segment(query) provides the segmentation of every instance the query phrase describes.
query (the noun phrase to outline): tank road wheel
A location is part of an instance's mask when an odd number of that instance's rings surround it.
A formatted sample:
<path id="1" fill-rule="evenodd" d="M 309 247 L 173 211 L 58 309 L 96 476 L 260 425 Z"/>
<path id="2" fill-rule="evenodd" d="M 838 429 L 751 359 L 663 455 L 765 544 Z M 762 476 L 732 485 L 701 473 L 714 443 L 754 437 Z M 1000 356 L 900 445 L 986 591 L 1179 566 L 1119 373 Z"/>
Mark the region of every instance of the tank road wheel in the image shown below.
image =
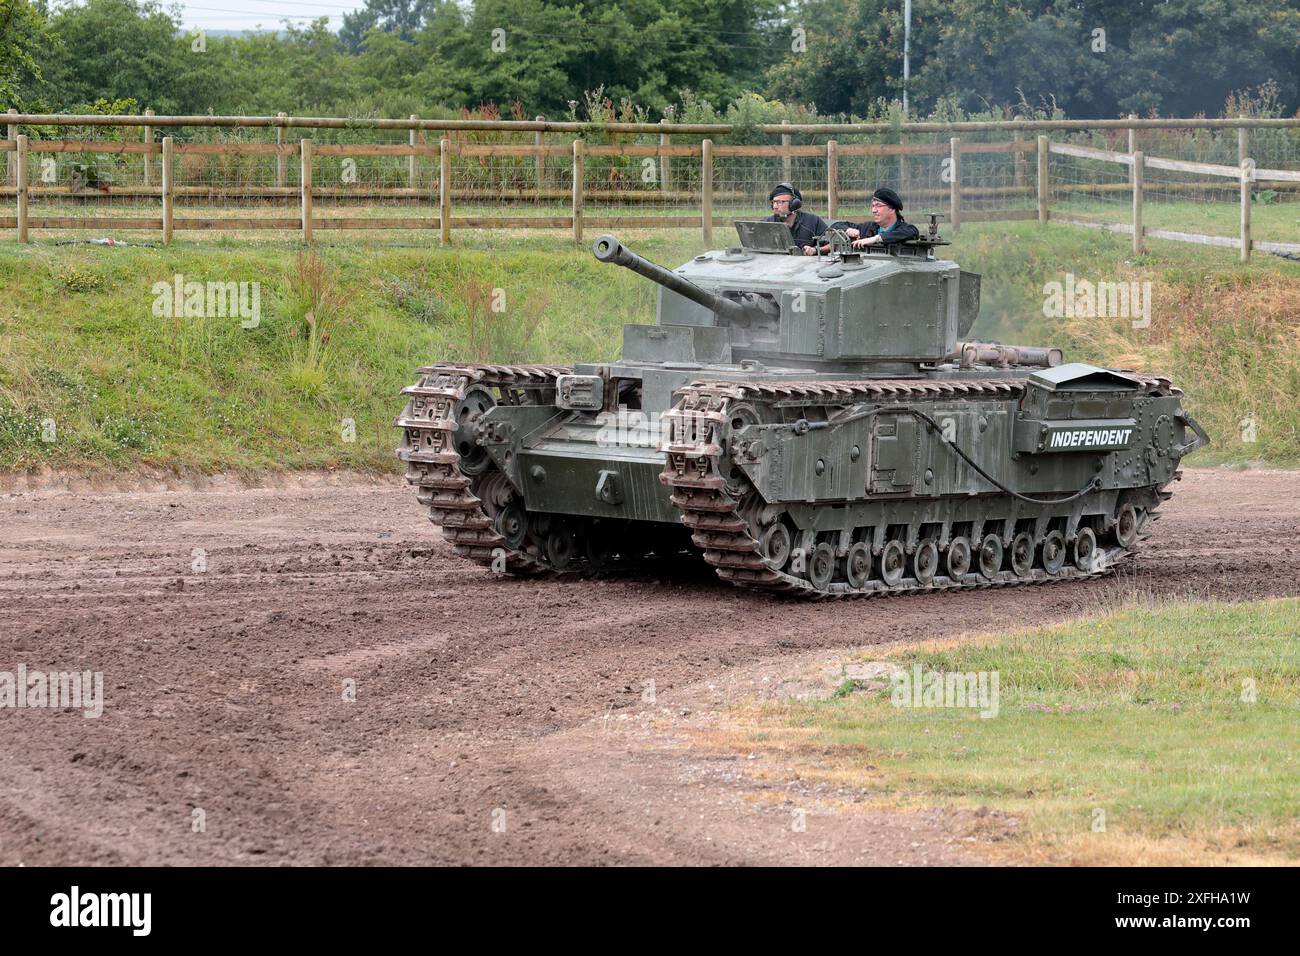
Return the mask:
<path id="1" fill-rule="evenodd" d="M 1012 570 L 1020 577 L 1026 577 L 1032 573 L 1035 556 L 1035 545 L 1033 535 L 1028 532 L 1021 532 L 1015 536 L 1012 543 L 1010 554 Z"/>
<path id="2" fill-rule="evenodd" d="M 1123 504 L 1118 513 L 1113 533 L 1117 544 L 1126 549 L 1130 549 L 1136 541 L 1139 527 L 1138 517 L 1135 508 L 1130 504 Z"/>
<path id="3" fill-rule="evenodd" d="M 524 542 L 528 529 L 528 515 L 521 503 L 516 500 L 511 500 L 496 514 L 495 525 L 497 531 L 505 540 L 506 545 L 513 550 L 518 550 Z"/>
<path id="4" fill-rule="evenodd" d="M 608 564 L 613 551 L 613 536 L 608 530 L 597 524 L 588 528 L 583 540 L 585 558 L 591 569 L 597 571 L 604 569 Z"/>
<path id="5" fill-rule="evenodd" d="M 576 553 L 576 547 L 574 537 L 570 528 L 564 522 L 554 521 L 546 538 L 545 552 L 548 562 L 555 570 L 564 570 L 574 558 Z"/>
<path id="6" fill-rule="evenodd" d="M 919 543 L 913 557 L 913 573 L 917 581 L 924 585 L 932 584 L 939 565 L 939 555 L 938 548 L 933 540 L 926 538 Z"/>
<path id="7" fill-rule="evenodd" d="M 851 588 L 858 589 L 863 588 L 870 577 L 871 569 L 871 555 L 870 548 L 862 541 L 850 546 L 845 561 L 847 581 Z"/>
<path id="8" fill-rule="evenodd" d="M 452 438 L 456 450 L 460 456 L 459 466 L 462 472 L 472 476 L 482 474 L 492 465 L 491 459 L 486 450 L 477 444 L 475 431 L 478 422 L 496 403 L 490 391 L 481 385 L 470 388 L 457 404 L 454 415 L 457 426 Z"/>
<path id="9" fill-rule="evenodd" d="M 1096 536 L 1091 528 L 1080 528 L 1074 542 L 1073 551 L 1073 561 L 1076 568 L 1081 571 L 1089 571 L 1094 570 L 1093 565 L 1097 548 Z"/>
<path id="10" fill-rule="evenodd" d="M 964 536 L 958 536 L 951 539 L 946 553 L 946 571 L 949 578 L 957 582 L 968 573 L 971 565 L 971 551 L 969 541 Z"/>
<path id="11" fill-rule="evenodd" d="M 979 573 L 986 579 L 991 580 L 996 576 L 1002 565 L 1004 549 L 1000 538 L 995 534 L 989 534 L 981 542 L 977 557 Z"/>
<path id="12" fill-rule="evenodd" d="M 902 543 L 896 539 L 886 543 L 879 558 L 880 576 L 886 585 L 893 587 L 898 585 L 903 578 L 906 565 L 905 549 Z"/>
<path id="13" fill-rule="evenodd" d="M 1041 546 L 1042 563 L 1045 571 L 1050 575 L 1058 575 L 1064 567 L 1067 551 L 1064 536 L 1060 531 L 1054 530 L 1046 535 Z"/>
<path id="14" fill-rule="evenodd" d="M 813 586 L 819 590 L 826 590 L 834 575 L 836 561 L 834 550 L 828 543 L 823 542 L 815 546 L 808 562 L 808 577 Z"/>
<path id="15" fill-rule="evenodd" d="M 769 566 L 775 570 L 781 569 L 789 558 L 792 544 L 790 535 L 785 525 L 778 521 L 770 527 L 763 533 L 761 541 L 762 552 Z"/>

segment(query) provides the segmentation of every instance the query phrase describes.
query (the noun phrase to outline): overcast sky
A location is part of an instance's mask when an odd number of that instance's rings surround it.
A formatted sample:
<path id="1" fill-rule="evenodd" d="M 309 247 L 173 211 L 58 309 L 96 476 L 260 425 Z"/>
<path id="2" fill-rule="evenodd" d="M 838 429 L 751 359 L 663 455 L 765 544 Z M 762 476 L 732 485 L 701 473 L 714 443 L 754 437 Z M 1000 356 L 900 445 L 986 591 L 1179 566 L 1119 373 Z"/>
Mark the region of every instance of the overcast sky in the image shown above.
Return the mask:
<path id="1" fill-rule="evenodd" d="M 286 18 L 298 26 L 322 16 L 328 17 L 331 29 L 337 30 L 341 24 L 343 14 L 364 7 L 362 0 L 254 0 L 183 0 L 178 4 L 183 7 L 182 23 L 187 28 L 248 30 L 260 26 L 267 29 L 278 29 Z M 167 0 L 163 0 L 165 6 L 170 6 Z"/>

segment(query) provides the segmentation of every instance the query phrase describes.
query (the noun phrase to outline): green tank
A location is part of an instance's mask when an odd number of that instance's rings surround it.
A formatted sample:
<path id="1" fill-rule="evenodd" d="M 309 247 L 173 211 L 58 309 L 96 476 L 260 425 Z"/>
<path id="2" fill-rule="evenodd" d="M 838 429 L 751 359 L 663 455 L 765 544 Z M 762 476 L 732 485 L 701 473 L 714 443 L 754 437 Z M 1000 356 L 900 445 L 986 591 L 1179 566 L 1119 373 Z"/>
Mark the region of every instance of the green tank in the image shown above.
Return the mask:
<path id="1" fill-rule="evenodd" d="M 1182 406 L 1181 392 L 1165 377 L 1063 362 L 1060 350 L 966 341 L 979 311 L 980 278 L 935 254 L 944 245 L 932 216 L 928 234 L 905 244 L 856 252 L 841 233 L 828 234 L 824 255 L 798 255 L 784 223 L 736 222 L 740 246 L 702 254 L 673 271 L 646 261 L 606 234 L 594 244 L 595 257 L 659 283 L 656 323 L 625 325 L 620 360 L 572 366 L 441 364 L 421 368 L 397 422 L 408 480 L 458 553 L 502 573 L 593 572 L 616 560 L 697 552 L 725 580 L 740 586 L 810 596 L 847 596 L 1079 579 L 1104 573 L 1132 553 L 1177 478 L 1179 459 L 1210 440 Z"/>

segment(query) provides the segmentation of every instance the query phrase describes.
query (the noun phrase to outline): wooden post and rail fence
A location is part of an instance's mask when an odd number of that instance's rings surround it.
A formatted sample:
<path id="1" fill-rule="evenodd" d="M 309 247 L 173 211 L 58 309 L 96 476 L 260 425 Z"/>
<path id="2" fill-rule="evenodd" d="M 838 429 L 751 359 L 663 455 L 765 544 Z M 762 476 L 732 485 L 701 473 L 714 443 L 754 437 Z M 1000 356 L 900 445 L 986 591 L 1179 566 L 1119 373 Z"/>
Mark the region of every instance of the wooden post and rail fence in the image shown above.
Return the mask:
<path id="1" fill-rule="evenodd" d="M 927 201 L 946 199 L 948 229 L 956 233 L 963 223 L 996 220 L 1049 220 L 1131 234 L 1135 253 L 1143 251 L 1147 237 L 1238 248 L 1243 261 L 1253 250 L 1300 253 L 1300 243 L 1265 242 L 1251 239 L 1251 185 L 1260 182 L 1300 190 L 1300 170 L 1258 169 L 1248 155 L 1249 128 L 1296 128 L 1300 120 L 1214 120 L 1012 121 L 996 123 L 905 123 L 907 132 L 1011 132 L 1008 142 L 971 142 L 953 134 L 946 143 L 844 144 L 832 137 L 823 145 L 793 144 L 793 134 L 885 132 L 883 124 L 780 124 L 761 128 L 780 140 L 770 145 L 716 145 L 710 137 L 693 144 L 672 143 L 673 134 L 726 133 L 726 124 L 607 124 L 610 132 L 656 133 L 657 144 L 592 144 L 579 137 L 567 143 L 546 142 L 545 133 L 591 131 L 583 124 L 532 121 L 380 120 L 274 117 L 108 117 L 32 116 L 9 111 L 5 151 L 6 182 L 0 193 L 13 195 L 15 217 L 0 222 L 25 243 L 32 229 L 112 229 L 161 230 L 164 243 L 177 231 L 274 229 L 298 231 L 307 244 L 319 229 L 437 229 L 442 243 L 450 242 L 453 228 L 568 229 L 579 243 L 587 229 L 699 227 L 706 246 L 713 243 L 713 226 L 729 224 L 730 216 L 714 216 L 715 203 L 753 203 L 745 192 L 715 190 L 714 159 L 735 157 L 778 158 L 787 180 L 795 157 L 816 157 L 825 161 L 825 189 L 804 189 L 805 202 L 824 201 L 828 219 L 837 220 L 844 200 L 864 206 L 872 190 L 841 188 L 841 160 L 854 156 L 898 157 L 900 176 L 914 176 L 905 157 L 933 156 L 941 161 L 943 188 L 909 188 L 904 192 L 913 207 L 927 208 Z M 144 166 L 140 185 L 112 187 L 112 195 L 137 200 L 157 197 L 161 218 L 98 216 L 32 216 L 32 201 L 69 197 L 67 188 L 29 181 L 33 154 L 140 155 Z M 1235 238 L 1144 226 L 1145 172 L 1151 168 L 1238 181 L 1241 229 Z M 1085 192 L 1132 191 L 1131 222 L 1101 222 L 1052 210 L 1051 156 L 1055 155 L 1129 166 L 1127 182 L 1070 184 L 1070 189 Z M 1136 149 L 1140 129 L 1237 128 L 1238 166 L 1160 158 Z M 175 164 L 188 156 L 271 156 L 275 163 L 275 186 L 177 185 Z M 315 157 L 387 157 L 407 158 L 405 187 L 327 186 L 313 181 Z M 477 158 L 532 157 L 535 181 L 532 188 L 454 188 L 452 157 Z M 585 180 L 586 160 L 593 157 L 625 157 L 657 162 L 658 180 L 651 189 L 593 189 Z M 259 199 L 299 203 L 297 218 L 174 216 L 177 200 Z M 427 200 L 437 216 L 375 217 L 321 217 L 315 203 L 361 199 Z M 142 142 L 29 139 L 23 125 L 140 125 Z M 275 143 L 176 143 L 171 135 L 153 136 L 180 126 L 275 127 Z M 454 200 L 540 203 L 568 198 L 568 216 L 453 216 Z M 360 128 L 407 130 L 406 144 L 327 144 L 305 136 L 296 143 L 286 142 L 288 129 Z M 964 181 L 962 156 L 1012 153 L 1013 186 L 980 185 Z M 1124 153 L 1050 141 L 1047 131 L 1090 128 L 1127 130 L 1129 151 Z M 586 203 L 698 202 L 698 214 L 591 216 Z M 479 130 L 534 133 L 532 143 L 467 143 L 455 134 Z M 700 183 L 695 191 L 674 188 L 673 159 L 698 159 Z M 546 158 L 570 157 L 573 170 L 568 190 L 547 187 Z M 1019 197 L 1030 201 L 1025 209 L 966 209 L 963 202 Z M 437 190 L 420 187 L 420 161 L 438 160 Z M 287 161 L 296 155 L 300 170 L 297 187 L 287 183 Z M 1028 155 L 1037 153 L 1037 183 L 1028 183 Z M 437 144 L 426 141 L 425 131 L 441 131 Z M 1021 138 L 1022 131 L 1042 130 L 1035 140 Z M 155 160 L 161 168 L 156 186 L 152 171 Z"/>

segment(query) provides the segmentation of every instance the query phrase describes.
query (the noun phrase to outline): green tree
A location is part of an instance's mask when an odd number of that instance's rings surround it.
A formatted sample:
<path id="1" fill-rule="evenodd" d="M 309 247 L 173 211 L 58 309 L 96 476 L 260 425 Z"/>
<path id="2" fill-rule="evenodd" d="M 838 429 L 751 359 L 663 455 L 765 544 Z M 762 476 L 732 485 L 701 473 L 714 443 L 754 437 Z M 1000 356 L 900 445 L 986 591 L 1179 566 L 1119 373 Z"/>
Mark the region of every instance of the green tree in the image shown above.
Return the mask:
<path id="1" fill-rule="evenodd" d="M 91 103 L 102 97 L 109 100 L 131 98 L 162 113 L 178 112 L 185 104 L 181 81 L 182 69 L 178 24 L 155 0 L 87 0 L 84 5 L 61 7 L 51 20 L 51 26 L 64 43 L 43 63 L 50 99 L 62 108 Z"/>
<path id="2" fill-rule="evenodd" d="M 1276 80 L 1281 102 L 1293 111 L 1300 103 L 1300 0 L 914 0 L 911 56 L 913 79 L 909 92 L 914 114 L 928 112 L 942 101 L 969 110 L 1054 103 L 1072 117 L 1110 117 L 1130 112 L 1181 115 L 1220 112 L 1230 92 Z M 790 51 L 766 74 L 767 91 L 788 101 L 813 102 L 822 112 L 866 114 L 878 98 L 897 98 L 901 92 L 903 31 L 901 0 L 808 0 L 789 14 L 790 26 L 801 25 L 807 32 L 807 51 Z"/>
<path id="3" fill-rule="evenodd" d="M 0 109 L 16 108 L 23 111 L 26 107 L 25 89 L 29 91 L 42 81 L 42 68 L 37 58 L 54 46 L 44 3 L 35 4 L 28 0 L 0 0 Z"/>
<path id="4" fill-rule="evenodd" d="M 359 52 L 364 44 L 367 34 L 373 29 L 378 29 L 385 33 L 394 34 L 404 40 L 409 40 L 424 22 L 429 13 L 437 4 L 439 0 L 368 0 L 362 9 L 344 14 L 339 39 L 350 52 Z"/>

